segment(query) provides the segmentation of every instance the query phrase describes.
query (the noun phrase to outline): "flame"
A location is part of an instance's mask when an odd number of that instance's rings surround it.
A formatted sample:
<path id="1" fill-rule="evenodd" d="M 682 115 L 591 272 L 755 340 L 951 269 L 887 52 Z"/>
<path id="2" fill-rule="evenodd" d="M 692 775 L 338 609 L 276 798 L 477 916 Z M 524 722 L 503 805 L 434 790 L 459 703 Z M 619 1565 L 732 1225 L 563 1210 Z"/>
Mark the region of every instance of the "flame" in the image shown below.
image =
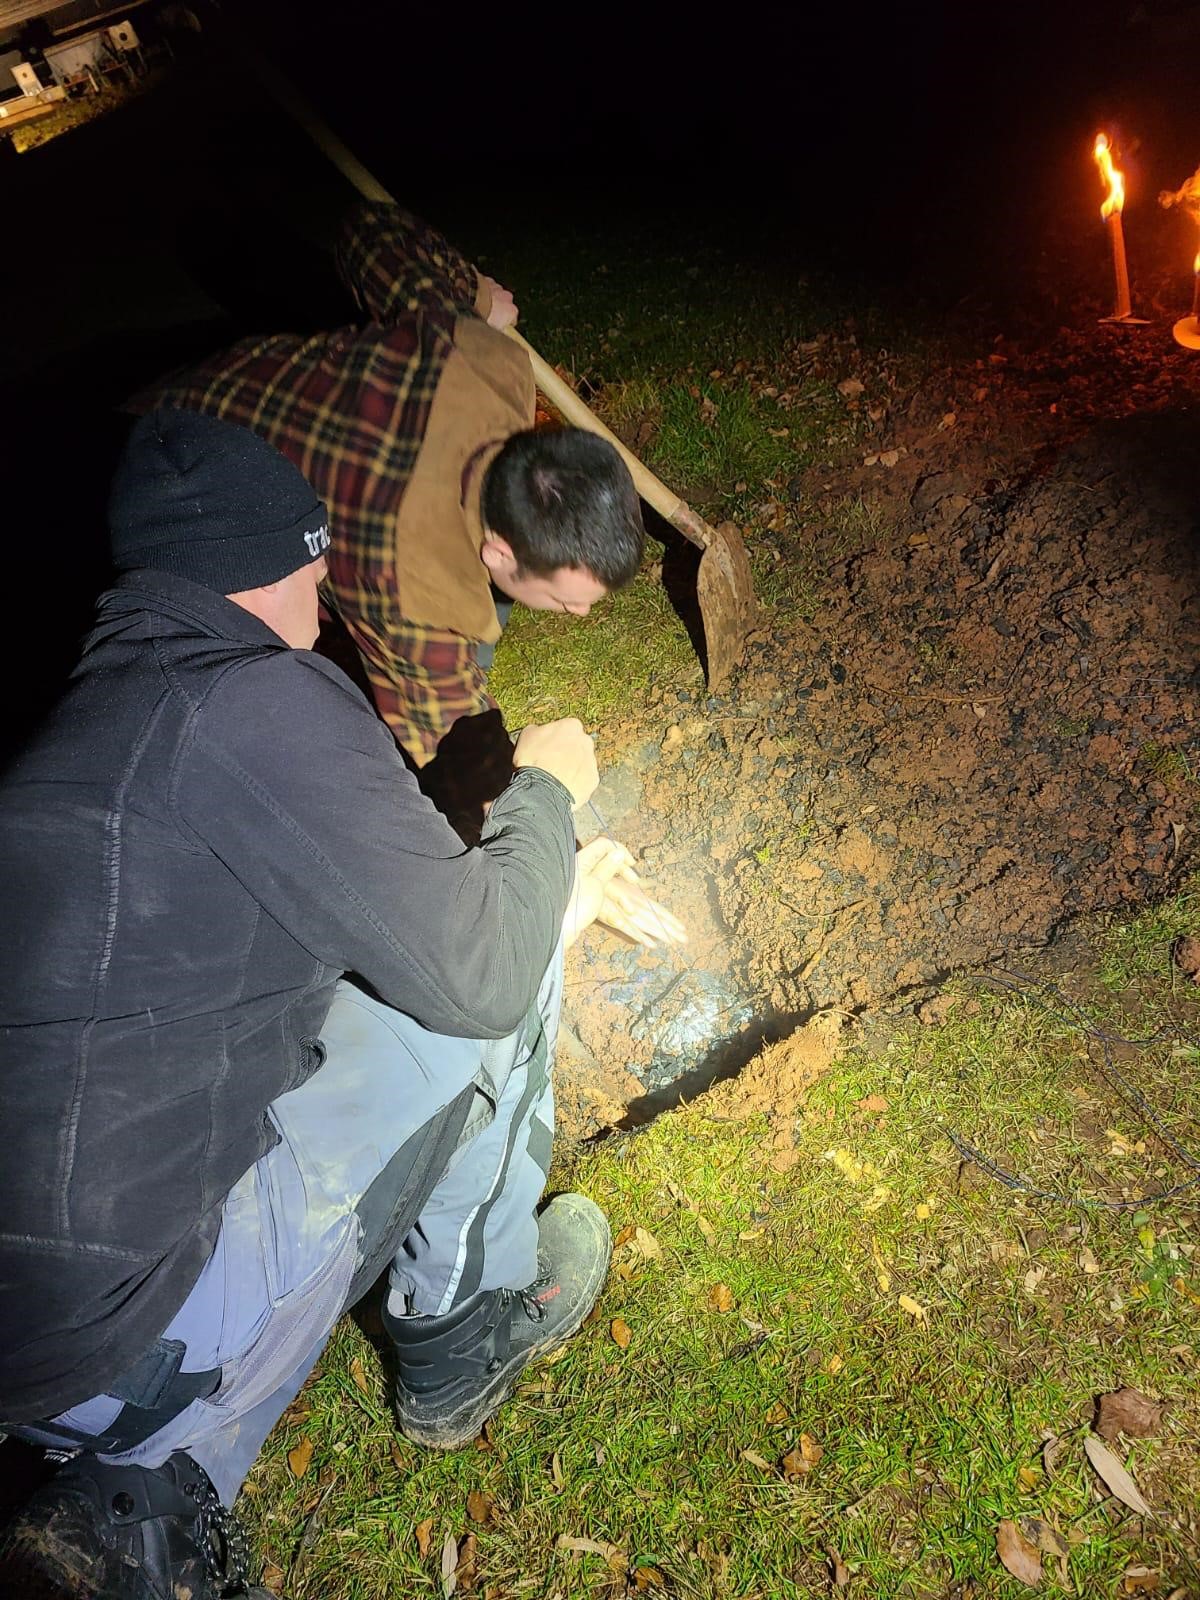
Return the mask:
<path id="1" fill-rule="evenodd" d="M 1101 131 L 1096 138 L 1092 152 L 1109 193 L 1101 206 L 1101 217 L 1106 220 L 1114 213 L 1119 214 L 1123 211 L 1125 196 L 1124 175 L 1113 166 L 1112 149 L 1107 135 Z"/>
<path id="2" fill-rule="evenodd" d="M 1177 190 L 1173 191 L 1162 190 L 1158 197 L 1160 205 L 1167 209 L 1173 206 L 1182 206 L 1200 222 L 1200 168 Z"/>
<path id="3" fill-rule="evenodd" d="M 1200 251 L 1198 251 L 1194 259 L 1193 266 L 1194 275 L 1200 276 Z"/>

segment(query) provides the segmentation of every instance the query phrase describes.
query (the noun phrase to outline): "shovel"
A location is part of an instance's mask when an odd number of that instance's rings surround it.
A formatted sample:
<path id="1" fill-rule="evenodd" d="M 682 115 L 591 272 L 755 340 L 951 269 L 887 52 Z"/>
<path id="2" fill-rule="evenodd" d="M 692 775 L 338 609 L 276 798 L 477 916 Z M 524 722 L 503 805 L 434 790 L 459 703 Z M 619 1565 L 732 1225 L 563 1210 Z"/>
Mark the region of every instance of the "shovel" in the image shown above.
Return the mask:
<path id="1" fill-rule="evenodd" d="M 537 387 L 569 423 L 607 439 L 617 450 L 628 469 L 640 496 L 680 533 L 702 551 L 697 580 L 697 593 L 705 637 L 707 682 L 711 691 L 720 688 L 743 655 L 746 633 L 755 623 L 758 611 L 746 549 L 737 527 L 729 521 L 713 528 L 655 476 L 592 412 L 582 399 L 513 327 L 504 332 L 526 351 Z M 256 56 L 255 69 L 284 109 L 293 116 L 341 173 L 366 199 L 394 205 L 394 199 L 271 63 Z"/>

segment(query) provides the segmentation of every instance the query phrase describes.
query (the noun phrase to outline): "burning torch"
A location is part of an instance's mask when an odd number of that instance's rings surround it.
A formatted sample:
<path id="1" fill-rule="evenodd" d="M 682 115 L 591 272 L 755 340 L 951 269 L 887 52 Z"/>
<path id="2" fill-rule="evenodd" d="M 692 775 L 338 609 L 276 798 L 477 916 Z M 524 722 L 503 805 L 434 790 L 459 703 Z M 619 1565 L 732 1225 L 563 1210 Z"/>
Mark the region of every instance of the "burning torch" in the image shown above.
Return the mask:
<path id="1" fill-rule="evenodd" d="M 1106 133 L 1097 133 L 1093 148 L 1093 155 L 1106 188 L 1106 195 L 1101 207 L 1101 215 L 1108 227 L 1112 252 L 1115 289 L 1114 312 L 1101 321 L 1143 326 L 1146 319 L 1132 317 L 1122 218 L 1125 196 L 1124 174 L 1114 166 L 1112 146 Z"/>
<path id="2" fill-rule="evenodd" d="M 1191 313 L 1175 322 L 1172 335 L 1180 345 L 1192 349 L 1200 349 L 1200 250 L 1193 259 L 1193 290 Z M 1165 209 L 1175 205 L 1182 206 L 1196 223 L 1200 226 L 1200 168 L 1176 191 L 1162 191 L 1159 196 L 1159 202 Z"/>

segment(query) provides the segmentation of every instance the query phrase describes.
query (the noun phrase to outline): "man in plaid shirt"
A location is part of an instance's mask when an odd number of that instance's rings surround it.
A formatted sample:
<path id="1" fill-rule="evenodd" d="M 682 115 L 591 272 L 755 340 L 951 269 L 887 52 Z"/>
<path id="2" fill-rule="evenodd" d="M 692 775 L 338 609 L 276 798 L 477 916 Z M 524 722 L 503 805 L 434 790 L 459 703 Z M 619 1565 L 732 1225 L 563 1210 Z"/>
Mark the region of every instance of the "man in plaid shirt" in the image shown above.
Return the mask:
<path id="1" fill-rule="evenodd" d="M 395 206 L 370 203 L 355 208 L 338 246 L 337 269 L 369 321 L 307 338 L 289 335 L 246 340 L 157 389 L 147 403 L 204 411 L 249 427 L 291 458 L 329 507 L 332 539 L 325 595 L 357 646 L 377 708 L 416 767 L 426 767 L 453 725 L 472 718 L 490 746 L 490 763 L 459 732 L 439 766 L 459 748 L 463 776 L 485 786 L 473 800 L 492 798 L 507 780 L 509 741 L 494 738 L 503 729 L 484 677 L 511 602 L 580 615 L 636 573 L 644 544 L 640 505 L 627 469 L 609 444 L 579 429 L 533 431 L 535 392 L 527 357 L 500 332 L 517 317 L 511 294 L 476 269 L 431 228 Z"/>

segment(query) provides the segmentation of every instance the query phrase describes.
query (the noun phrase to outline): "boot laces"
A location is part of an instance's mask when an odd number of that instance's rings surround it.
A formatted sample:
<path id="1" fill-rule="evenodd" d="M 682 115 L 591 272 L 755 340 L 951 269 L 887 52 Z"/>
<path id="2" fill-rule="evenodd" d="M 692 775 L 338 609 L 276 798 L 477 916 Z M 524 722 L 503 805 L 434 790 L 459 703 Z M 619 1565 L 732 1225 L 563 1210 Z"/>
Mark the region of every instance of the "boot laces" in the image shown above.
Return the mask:
<path id="1" fill-rule="evenodd" d="M 186 1483 L 183 1490 L 197 1505 L 197 1542 L 202 1552 L 208 1577 L 217 1585 L 221 1596 L 234 1596 L 244 1592 L 248 1579 L 250 1555 L 247 1537 L 240 1521 L 220 1500 L 208 1477 L 202 1474 L 199 1481 Z"/>

